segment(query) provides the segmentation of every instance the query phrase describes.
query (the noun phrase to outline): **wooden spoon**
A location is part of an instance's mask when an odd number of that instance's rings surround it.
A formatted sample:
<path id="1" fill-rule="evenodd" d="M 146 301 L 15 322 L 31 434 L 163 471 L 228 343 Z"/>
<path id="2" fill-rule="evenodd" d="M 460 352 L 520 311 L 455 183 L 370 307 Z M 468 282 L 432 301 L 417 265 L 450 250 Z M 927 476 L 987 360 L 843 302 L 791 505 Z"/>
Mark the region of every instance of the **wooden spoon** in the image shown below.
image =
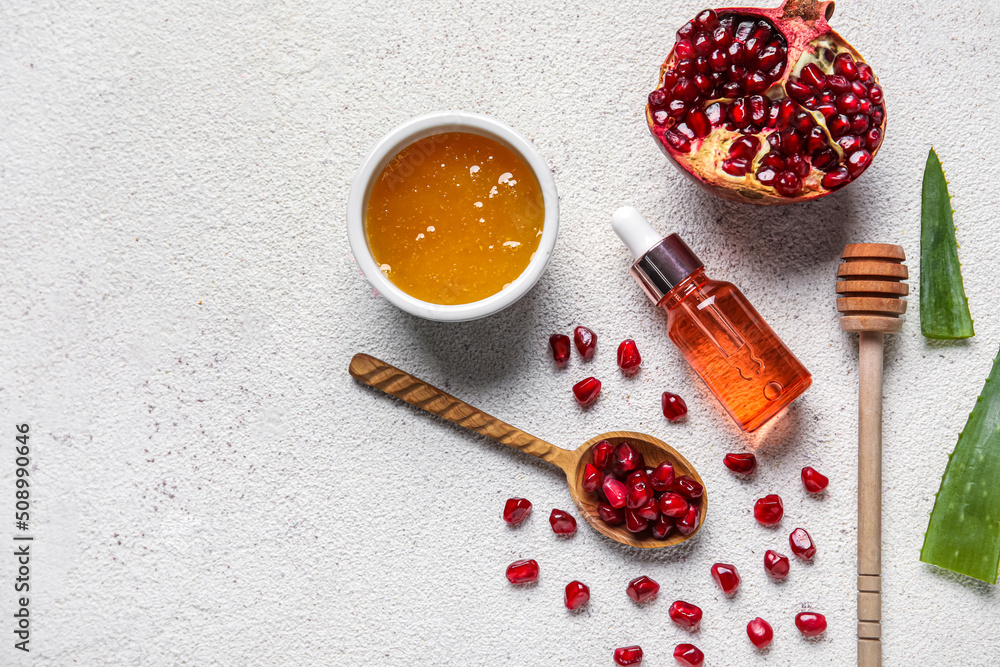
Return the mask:
<path id="1" fill-rule="evenodd" d="M 350 363 L 349 372 L 357 380 L 458 425 L 547 461 L 559 467 L 565 472 L 573 501 L 587 522 L 597 531 L 620 543 L 642 548 L 657 548 L 675 545 L 693 537 L 704 523 L 707 511 L 707 491 L 700 497 L 700 521 L 694 532 L 686 536 L 675 531 L 663 540 L 640 537 L 627 531 L 624 525 L 611 526 L 599 518 L 596 495 L 584 491 L 582 485 L 585 465 L 592 460 L 590 453 L 592 447 L 605 439 L 615 445 L 625 441 L 642 454 L 648 467 L 654 467 L 666 460 L 673 465 L 676 475 L 688 475 L 704 487 L 704 482 L 692 465 L 676 450 L 658 439 L 645 434 L 625 431 L 614 431 L 595 436 L 574 450 L 566 450 L 539 439 L 503 422 L 391 365 L 365 354 L 356 354 Z"/>

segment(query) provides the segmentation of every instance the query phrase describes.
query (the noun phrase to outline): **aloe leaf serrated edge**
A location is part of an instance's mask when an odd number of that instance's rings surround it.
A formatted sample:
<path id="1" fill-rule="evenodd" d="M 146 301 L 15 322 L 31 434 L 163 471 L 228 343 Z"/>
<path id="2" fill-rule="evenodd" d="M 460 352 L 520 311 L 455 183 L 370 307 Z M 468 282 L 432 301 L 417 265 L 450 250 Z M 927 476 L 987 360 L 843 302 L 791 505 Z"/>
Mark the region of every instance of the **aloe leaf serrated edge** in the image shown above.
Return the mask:
<path id="1" fill-rule="evenodd" d="M 925 562 L 996 585 L 1000 555 L 1000 352 L 998 352 L 984 387 L 949 459 L 929 522 L 920 559 Z"/>
<path id="2" fill-rule="evenodd" d="M 948 185 L 939 158 L 932 147 L 929 152 L 923 176 L 921 218 L 920 309 L 921 331 L 926 338 L 952 340 L 974 337 L 974 329 L 962 278 Z"/>

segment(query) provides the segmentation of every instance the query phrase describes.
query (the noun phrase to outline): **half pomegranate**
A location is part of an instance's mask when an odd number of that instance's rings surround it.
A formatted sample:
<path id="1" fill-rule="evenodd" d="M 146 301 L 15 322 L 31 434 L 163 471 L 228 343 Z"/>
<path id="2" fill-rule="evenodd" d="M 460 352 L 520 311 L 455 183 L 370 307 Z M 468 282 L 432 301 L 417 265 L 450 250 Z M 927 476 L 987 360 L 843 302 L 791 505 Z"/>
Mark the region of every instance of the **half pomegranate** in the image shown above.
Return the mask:
<path id="1" fill-rule="evenodd" d="M 680 170 L 709 191 L 730 200 L 772 205 L 820 198 L 854 180 L 868 168 L 883 141 L 886 123 L 883 93 L 876 76 L 858 52 L 827 24 L 835 6 L 831 0 L 787 0 L 777 9 L 733 8 L 703 11 L 677 31 L 675 45 L 662 66 L 657 88 L 649 94 L 646 113 L 649 129 L 666 155 Z"/>

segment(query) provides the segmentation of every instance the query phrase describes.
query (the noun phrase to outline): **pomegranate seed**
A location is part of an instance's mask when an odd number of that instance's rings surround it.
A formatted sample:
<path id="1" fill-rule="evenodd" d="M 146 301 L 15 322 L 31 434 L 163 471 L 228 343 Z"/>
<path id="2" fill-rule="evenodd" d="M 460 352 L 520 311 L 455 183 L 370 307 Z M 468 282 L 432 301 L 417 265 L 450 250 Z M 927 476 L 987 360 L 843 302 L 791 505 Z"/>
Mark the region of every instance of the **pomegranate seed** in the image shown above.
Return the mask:
<path id="1" fill-rule="evenodd" d="M 733 595 L 738 589 L 741 582 L 741 579 L 735 566 L 730 564 L 716 563 L 711 568 L 711 573 L 713 578 L 726 595 Z"/>
<path id="2" fill-rule="evenodd" d="M 655 498 L 651 498 L 644 506 L 638 509 L 637 514 L 648 521 L 654 521 L 658 519 L 660 515 L 659 508 L 659 501 Z"/>
<path id="3" fill-rule="evenodd" d="M 593 403 L 597 398 L 601 389 L 601 382 L 593 377 L 589 377 L 573 385 L 573 393 L 578 403 L 582 406 L 587 406 Z"/>
<path id="4" fill-rule="evenodd" d="M 846 167 L 840 167 L 835 170 L 825 175 L 822 181 L 822 186 L 827 189 L 835 189 L 841 187 L 850 181 L 850 175 Z"/>
<path id="5" fill-rule="evenodd" d="M 786 578 L 789 572 L 790 566 L 789 559 L 785 556 L 772 550 L 768 550 L 765 554 L 764 559 L 764 567 L 770 577 L 775 580 L 782 580 Z"/>
<path id="6" fill-rule="evenodd" d="M 833 68 L 835 73 L 851 80 L 855 79 L 858 75 L 858 68 L 850 54 L 846 53 L 841 53 L 833 60 Z"/>
<path id="7" fill-rule="evenodd" d="M 570 341 L 568 336 L 561 334 L 555 334 L 549 337 L 549 341 L 554 361 L 558 364 L 562 364 L 568 361 L 570 356 Z"/>
<path id="8" fill-rule="evenodd" d="M 866 84 L 870 84 L 874 80 L 874 76 L 869 65 L 860 62 L 856 64 L 858 74 L 856 78 Z"/>
<path id="9" fill-rule="evenodd" d="M 705 74 L 700 73 L 694 76 L 694 83 L 701 93 L 707 95 L 713 92 L 715 84 L 711 77 Z M 698 122 L 696 118 L 694 121 L 690 115 L 688 117 L 688 122 L 697 133 L 699 128 L 694 125 Z M 703 114 L 703 112 L 693 108 L 691 113 Z M 709 132 L 711 128 L 709 123 Z"/>
<path id="10" fill-rule="evenodd" d="M 502 515 L 503 520 L 509 524 L 516 525 L 525 520 L 529 515 L 533 506 L 527 499 L 521 498 L 511 498 L 506 501 Z"/>
<path id="11" fill-rule="evenodd" d="M 813 468 L 807 466 L 802 469 L 801 476 L 803 483 L 807 491 L 811 493 L 818 493 L 823 491 L 827 486 L 829 482 L 828 478 L 817 471 Z"/>
<path id="12" fill-rule="evenodd" d="M 723 161 L 722 168 L 726 173 L 737 177 L 746 175 L 750 167 L 750 164 L 748 160 L 743 158 L 730 158 Z"/>
<path id="13" fill-rule="evenodd" d="M 676 600 L 670 607 L 668 613 L 672 621 L 676 624 L 680 626 L 693 631 L 697 629 L 702 619 L 703 613 L 701 609 L 696 605 L 680 600 Z"/>
<path id="14" fill-rule="evenodd" d="M 756 469 L 757 463 L 755 455 L 751 453 L 729 453 L 724 458 L 724 465 L 729 469 L 734 472 L 746 475 L 753 473 Z"/>
<path id="15" fill-rule="evenodd" d="M 636 469 L 644 467 L 639 454 L 633 447 L 626 442 L 622 442 L 617 447 L 612 458 L 612 470 L 615 475 L 624 478 L 629 473 Z"/>
<path id="16" fill-rule="evenodd" d="M 678 57 L 684 59 L 696 57 L 696 53 L 692 43 L 687 39 L 676 41 L 674 48 L 675 53 Z"/>
<path id="17" fill-rule="evenodd" d="M 769 78 L 759 72 L 753 72 L 748 75 L 745 81 L 745 89 L 747 93 L 760 93 L 764 91 L 769 87 L 771 82 Z"/>
<path id="18" fill-rule="evenodd" d="M 598 514 L 602 520 L 610 525 L 620 525 L 625 522 L 625 512 L 624 508 L 615 508 L 608 504 L 601 501 L 598 505 Z"/>
<path id="19" fill-rule="evenodd" d="M 718 26 L 713 32 L 713 40 L 717 47 L 724 49 L 728 48 L 733 42 L 733 29 L 731 24 Z"/>
<path id="20" fill-rule="evenodd" d="M 667 120 L 669 116 L 666 111 L 659 110 L 654 112 L 653 116 L 655 124 L 659 126 L 665 125 Z"/>
<path id="21" fill-rule="evenodd" d="M 594 493 L 599 488 L 603 482 L 603 472 L 592 464 L 587 463 L 584 470 L 582 486 L 584 490 L 590 493 Z"/>
<path id="22" fill-rule="evenodd" d="M 668 462 L 663 462 L 656 467 L 650 477 L 650 483 L 655 491 L 665 491 L 675 482 L 675 475 L 673 466 Z"/>
<path id="23" fill-rule="evenodd" d="M 869 93 L 869 98 L 873 103 L 877 104 L 881 104 L 883 101 L 883 92 L 881 88 L 877 83 L 870 88 Z"/>
<path id="24" fill-rule="evenodd" d="M 746 630 L 749 638 L 756 648 L 763 649 L 767 647 L 773 639 L 773 631 L 770 625 L 766 621 L 758 617 L 748 623 Z"/>
<path id="25" fill-rule="evenodd" d="M 648 95 L 647 101 L 650 107 L 658 109 L 665 107 L 668 102 L 668 97 L 666 92 L 661 88 L 657 88 Z"/>
<path id="26" fill-rule="evenodd" d="M 689 40 L 694 36 L 696 29 L 693 22 L 689 21 L 676 32 L 676 41 Z"/>
<path id="27" fill-rule="evenodd" d="M 641 356 L 633 339 L 626 339 L 619 345 L 617 353 L 617 362 L 620 368 L 626 372 L 635 372 L 641 363 Z"/>
<path id="28" fill-rule="evenodd" d="M 762 160 L 762 164 L 769 168 L 776 170 L 783 170 L 785 166 L 785 160 L 781 155 L 773 151 L 765 155 Z M 775 133 L 773 136 L 778 136 Z"/>
<path id="29" fill-rule="evenodd" d="M 861 147 L 861 141 L 859 138 L 852 135 L 846 135 L 837 139 L 836 142 L 846 154 L 859 150 Z"/>
<path id="30" fill-rule="evenodd" d="M 645 470 L 636 470 L 630 474 L 626 482 L 627 492 L 627 502 L 626 506 L 630 509 L 639 509 L 645 506 L 653 497 L 653 490 L 650 484 L 650 480 Z"/>
<path id="31" fill-rule="evenodd" d="M 741 136 L 733 141 L 729 148 L 729 155 L 733 157 L 738 157 L 748 159 L 755 157 L 760 147 L 760 142 L 758 138 L 753 136 Z"/>
<path id="32" fill-rule="evenodd" d="M 654 538 L 662 539 L 668 536 L 675 528 L 674 520 L 666 516 L 661 514 L 651 526 L 651 531 Z"/>
<path id="33" fill-rule="evenodd" d="M 830 148 L 816 152 L 813 156 L 813 164 L 817 169 L 825 170 L 836 165 L 837 161 L 837 156 Z"/>
<path id="34" fill-rule="evenodd" d="M 769 167 L 762 167 L 756 174 L 757 179 L 764 185 L 771 185 L 778 174 L 775 170 Z"/>
<path id="35" fill-rule="evenodd" d="M 608 476 L 603 480 L 602 488 L 604 495 L 607 499 L 609 505 L 616 509 L 620 509 L 626 507 L 627 497 L 627 489 L 625 485 L 613 477 Z"/>
<path id="36" fill-rule="evenodd" d="M 743 87 L 741 83 L 737 82 L 728 82 L 722 86 L 722 96 L 725 98 L 732 99 L 739 98 L 743 93 Z"/>
<path id="37" fill-rule="evenodd" d="M 688 508 L 688 504 L 687 500 L 677 493 L 667 492 L 662 495 L 659 499 L 659 507 L 661 514 L 667 517 L 674 518 L 680 518 L 687 514 Z"/>
<path id="38" fill-rule="evenodd" d="M 798 613 L 795 619 L 796 626 L 805 637 L 813 637 L 823 633 L 827 627 L 827 622 L 824 615 L 817 613 L 808 612 Z"/>
<path id="39" fill-rule="evenodd" d="M 603 440 L 595 445 L 593 452 L 594 465 L 600 470 L 605 470 L 611 463 L 615 447 L 607 440 Z"/>
<path id="40" fill-rule="evenodd" d="M 838 111 L 843 114 L 850 114 L 857 113 L 860 109 L 860 100 L 854 93 L 843 93 L 837 97 L 836 104 Z"/>
<path id="41" fill-rule="evenodd" d="M 705 31 L 701 31 L 695 34 L 693 41 L 693 45 L 696 53 L 700 55 L 708 55 L 714 47 L 714 43 L 710 34 Z"/>
<path id="42" fill-rule="evenodd" d="M 511 584 L 518 584 L 530 583 L 537 580 L 539 575 L 539 567 L 537 561 L 528 559 L 529 560 L 519 560 L 512 563 L 506 568 L 506 577 Z"/>
<path id="43" fill-rule="evenodd" d="M 691 147 L 690 142 L 687 138 L 673 131 L 667 131 L 664 136 L 665 136 L 672 147 L 683 153 L 689 152 Z"/>
<path id="44" fill-rule="evenodd" d="M 750 111 L 751 122 L 759 126 L 764 124 L 767 120 L 770 103 L 767 98 L 761 95 L 754 95 L 748 98 Z"/>
<path id="45" fill-rule="evenodd" d="M 626 591 L 629 597 L 635 602 L 640 604 L 648 601 L 656 597 L 660 588 L 659 584 L 647 576 L 641 576 L 629 582 Z"/>
<path id="46" fill-rule="evenodd" d="M 783 514 L 783 504 L 781 498 L 775 494 L 771 494 L 757 500 L 754 507 L 754 515 L 756 520 L 763 526 L 771 526 L 775 525 L 781 521 Z"/>
<path id="47" fill-rule="evenodd" d="M 779 173 L 775 179 L 773 187 L 781 194 L 788 197 L 794 196 L 800 192 L 802 185 L 802 180 L 798 175 L 791 171 L 783 171 Z"/>
<path id="48" fill-rule="evenodd" d="M 690 504 L 687 511 L 683 517 L 676 519 L 675 526 L 680 533 L 685 536 L 693 534 L 698 527 L 699 521 L 699 510 L 696 505 Z"/>
<path id="49" fill-rule="evenodd" d="M 861 149 L 849 154 L 846 162 L 846 166 L 849 174 L 852 179 L 856 178 L 871 164 L 872 156 L 868 151 Z"/>
<path id="50" fill-rule="evenodd" d="M 625 522 L 627 530 L 632 533 L 640 533 L 648 527 L 648 520 L 640 515 L 637 510 L 629 509 L 625 509 Z"/>
<path id="51" fill-rule="evenodd" d="M 571 610 L 575 610 L 588 602 L 590 598 L 590 594 L 589 587 L 581 582 L 574 580 L 565 586 L 565 595 L 564 599 L 566 607 Z"/>
<path id="52" fill-rule="evenodd" d="M 722 113 L 723 109 L 721 103 L 717 102 L 708 106 L 705 110 L 706 115 L 714 127 L 719 124 L 722 118 Z"/>
<path id="53" fill-rule="evenodd" d="M 695 19 L 695 24 L 704 30 L 712 30 L 720 25 L 718 17 L 715 11 L 707 8 L 698 14 Z"/>
<path id="54" fill-rule="evenodd" d="M 702 485 L 686 474 L 676 478 L 670 489 L 675 493 L 679 493 L 686 498 L 691 499 L 701 497 L 703 493 L 703 489 Z"/>
<path id="55" fill-rule="evenodd" d="M 803 178 L 809 174 L 810 170 L 810 166 L 806 158 L 805 158 L 797 154 L 788 157 L 786 161 L 786 168 Z"/>
<path id="56" fill-rule="evenodd" d="M 864 99 L 868 97 L 869 92 L 866 86 L 862 83 L 858 81 L 853 81 L 850 83 L 851 91 L 859 100 Z"/>
<path id="57" fill-rule="evenodd" d="M 703 652 L 692 644 L 678 644 L 674 650 L 674 658 L 679 664 L 688 667 L 700 667 L 704 661 L 704 656 Z"/>
<path id="58" fill-rule="evenodd" d="M 639 646 L 624 647 L 616 648 L 614 652 L 614 660 L 616 664 L 623 666 L 638 665 L 642 662 L 643 652 Z"/>
<path id="59" fill-rule="evenodd" d="M 582 326 L 578 326 L 574 331 L 574 341 L 577 349 L 581 356 L 586 360 L 591 359 L 595 352 L 597 341 L 597 335 L 591 330 Z"/>
<path id="60" fill-rule="evenodd" d="M 772 43 L 760 51 L 757 58 L 757 67 L 761 70 L 769 70 L 783 60 L 786 55 L 784 49 Z"/>
<path id="61" fill-rule="evenodd" d="M 816 548 L 808 532 L 801 528 L 797 528 L 790 534 L 789 541 L 792 552 L 801 559 L 806 560 L 811 560 L 816 552 Z"/>
<path id="62" fill-rule="evenodd" d="M 661 399 L 661 407 L 664 417 L 671 422 L 676 422 L 683 419 L 687 414 L 687 406 L 683 399 L 678 395 L 668 392 L 663 392 Z"/>
<path id="63" fill-rule="evenodd" d="M 838 113 L 828 120 L 828 128 L 831 134 L 834 138 L 842 136 L 850 131 L 850 119 L 845 115 Z"/>
<path id="64" fill-rule="evenodd" d="M 810 87 L 804 83 L 798 80 L 789 80 L 786 84 L 786 90 L 791 98 L 800 102 L 810 97 L 811 93 Z"/>
<path id="65" fill-rule="evenodd" d="M 832 75 L 827 78 L 827 84 L 829 89 L 836 94 L 844 93 L 851 90 L 851 84 L 846 77 L 839 75 Z"/>
<path id="66" fill-rule="evenodd" d="M 826 76 L 815 63 L 811 63 L 803 68 L 800 73 L 800 78 L 816 92 L 820 92 L 826 87 Z"/>
<path id="67" fill-rule="evenodd" d="M 837 113 L 836 105 L 832 103 L 822 103 L 816 106 L 816 110 L 821 112 L 824 118 L 828 119 Z"/>
<path id="68" fill-rule="evenodd" d="M 668 105 L 668 115 L 677 118 L 682 116 L 686 113 L 687 107 L 686 103 L 682 100 L 672 100 Z"/>
<path id="69" fill-rule="evenodd" d="M 702 651 L 693 645 L 689 644 L 678 644 L 674 650 L 674 657 L 677 663 L 686 667 L 701 667 L 704 661 L 704 655 Z"/>
<path id="70" fill-rule="evenodd" d="M 712 126 L 706 114 L 702 111 L 698 109 L 692 109 L 687 116 L 687 122 L 694 131 L 697 137 L 705 137 L 711 132 Z"/>
<path id="71" fill-rule="evenodd" d="M 566 512 L 558 509 L 553 509 L 549 518 L 550 524 L 554 533 L 559 534 L 571 534 L 576 531 L 577 525 L 575 518 Z"/>

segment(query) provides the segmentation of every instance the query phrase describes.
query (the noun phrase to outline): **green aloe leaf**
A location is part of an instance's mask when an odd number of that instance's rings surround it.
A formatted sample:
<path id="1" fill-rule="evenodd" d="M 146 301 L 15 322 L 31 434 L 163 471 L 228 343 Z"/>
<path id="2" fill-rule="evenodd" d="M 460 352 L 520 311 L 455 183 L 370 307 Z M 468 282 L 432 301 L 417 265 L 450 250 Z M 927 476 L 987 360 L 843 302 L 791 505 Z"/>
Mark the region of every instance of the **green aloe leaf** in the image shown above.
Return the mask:
<path id="1" fill-rule="evenodd" d="M 921 224 L 920 305 L 921 329 L 923 336 L 934 339 L 962 339 L 974 336 L 973 324 L 963 283 L 958 255 L 950 196 L 942 166 L 933 148 L 929 152 L 923 179 Z"/>
<path id="2" fill-rule="evenodd" d="M 930 519 L 921 554 L 921 560 L 992 584 L 996 584 L 1000 557 L 1000 351 L 998 353 L 989 376 L 947 465 Z"/>

